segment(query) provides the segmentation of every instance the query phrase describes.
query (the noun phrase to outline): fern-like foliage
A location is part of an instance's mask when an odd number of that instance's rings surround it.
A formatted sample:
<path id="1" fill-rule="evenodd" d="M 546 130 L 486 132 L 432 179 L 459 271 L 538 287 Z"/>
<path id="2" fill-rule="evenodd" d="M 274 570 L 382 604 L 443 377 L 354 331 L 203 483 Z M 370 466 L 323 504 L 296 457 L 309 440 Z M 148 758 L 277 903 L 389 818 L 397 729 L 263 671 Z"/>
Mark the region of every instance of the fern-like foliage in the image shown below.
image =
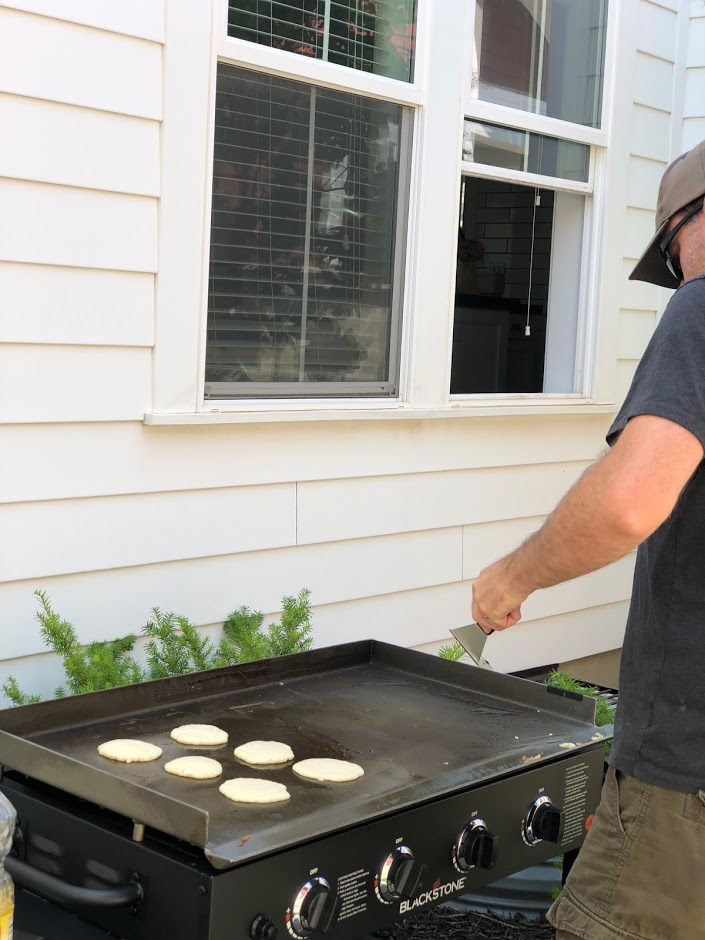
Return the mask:
<path id="1" fill-rule="evenodd" d="M 278 623 L 269 623 L 266 632 L 263 628 L 264 614 L 243 606 L 232 612 L 223 624 L 223 635 L 214 658 L 214 665 L 224 666 L 310 650 L 313 643 L 311 619 L 310 590 L 304 589 L 295 596 L 285 596 L 282 600 L 282 614 Z"/>
<path id="2" fill-rule="evenodd" d="M 130 655 L 136 643 L 136 637 L 132 635 L 109 642 L 95 642 L 83 647 L 73 626 L 54 610 L 46 593 L 37 589 L 34 593 L 41 607 L 36 615 L 45 645 L 62 659 L 66 678 L 66 687 L 61 686 L 54 692 L 58 698 L 66 694 L 77 694 L 115 687 L 142 680 L 144 676 L 138 664 Z M 4 694 L 15 704 L 26 704 L 39 701 L 39 697 L 25 694 L 20 690 L 13 676 L 3 687 Z"/>
<path id="3" fill-rule="evenodd" d="M 157 606 L 151 610 L 152 617 L 142 631 L 147 640 L 145 648 L 148 667 L 146 673 L 132 655 L 138 638 L 133 634 L 111 641 L 98 641 L 83 647 L 74 627 L 54 610 L 45 591 L 34 591 L 40 606 L 37 616 L 45 645 L 62 659 L 66 683 L 55 690 L 55 697 L 113 688 L 152 679 L 166 678 L 202 670 L 307 650 L 312 644 L 310 592 L 304 588 L 297 596 L 283 597 L 281 620 L 263 629 L 264 615 L 245 606 L 232 612 L 225 622 L 221 642 L 216 646 L 184 616 L 162 612 Z M 40 701 L 39 697 L 26 694 L 20 688 L 15 678 L 10 676 L 2 687 L 4 694 L 15 706 Z"/>
<path id="4" fill-rule="evenodd" d="M 285 596 L 282 601 L 282 613 L 279 623 L 268 625 L 269 656 L 275 656 L 285 655 L 309 650 L 313 644 L 311 617 L 310 593 L 309 589 L 304 589 L 296 596 Z"/>
<path id="5" fill-rule="evenodd" d="M 600 726 L 614 723 L 616 710 L 599 692 L 597 688 L 582 683 L 570 674 L 557 670 L 553 670 L 546 683 L 570 692 L 595 697 L 596 701 L 596 710 L 595 725 Z M 604 748 L 606 757 L 611 751 L 613 742 L 610 740 L 605 742 Z"/>
<path id="6" fill-rule="evenodd" d="M 614 723 L 615 715 L 615 708 L 600 694 L 597 688 L 582 683 L 570 674 L 554 669 L 548 680 L 548 684 L 555 686 L 564 690 L 596 698 L 596 716 L 595 725 L 600 726 Z"/>
<path id="7" fill-rule="evenodd" d="M 189 654 L 194 671 L 206 670 L 212 667 L 215 650 L 212 643 L 185 617 L 177 617 L 184 643 Z"/>
<path id="8" fill-rule="evenodd" d="M 230 613 L 223 625 L 223 633 L 215 659 L 218 666 L 223 666 L 254 661 L 260 659 L 267 658 L 270 654 L 270 645 L 267 637 L 262 631 L 264 616 L 262 612 L 250 610 L 246 605 Z"/>
<path id="9" fill-rule="evenodd" d="M 438 650 L 438 655 L 442 658 L 453 661 L 457 661 L 461 659 L 465 652 L 462 646 L 456 641 L 452 645 L 444 646 Z"/>
<path id="10" fill-rule="evenodd" d="M 36 703 L 41 700 L 39 696 L 35 696 L 29 695 L 21 691 L 14 676 L 10 676 L 2 685 L 2 690 L 4 694 L 14 705 L 18 706 Z"/>
<path id="11" fill-rule="evenodd" d="M 149 668 L 149 678 L 157 679 L 181 675 L 198 670 L 212 668 L 215 651 L 213 646 L 186 617 L 172 613 L 163 613 L 156 607 L 151 610 L 153 619 L 144 626 L 143 633 L 151 638 L 146 645 L 147 660 Z"/>

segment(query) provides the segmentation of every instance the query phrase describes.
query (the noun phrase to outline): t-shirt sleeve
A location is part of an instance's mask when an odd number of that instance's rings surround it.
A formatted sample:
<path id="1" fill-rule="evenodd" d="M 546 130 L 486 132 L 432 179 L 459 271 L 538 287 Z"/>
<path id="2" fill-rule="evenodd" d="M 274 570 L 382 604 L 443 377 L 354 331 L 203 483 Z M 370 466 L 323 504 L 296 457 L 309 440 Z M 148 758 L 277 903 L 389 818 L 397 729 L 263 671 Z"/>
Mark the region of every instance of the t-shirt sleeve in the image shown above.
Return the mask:
<path id="1" fill-rule="evenodd" d="M 692 433 L 705 449 L 705 278 L 699 277 L 684 284 L 672 297 L 637 369 L 632 384 L 622 407 L 607 435 L 607 443 L 612 446 L 630 419 L 640 415 L 652 415 L 669 419 Z"/>

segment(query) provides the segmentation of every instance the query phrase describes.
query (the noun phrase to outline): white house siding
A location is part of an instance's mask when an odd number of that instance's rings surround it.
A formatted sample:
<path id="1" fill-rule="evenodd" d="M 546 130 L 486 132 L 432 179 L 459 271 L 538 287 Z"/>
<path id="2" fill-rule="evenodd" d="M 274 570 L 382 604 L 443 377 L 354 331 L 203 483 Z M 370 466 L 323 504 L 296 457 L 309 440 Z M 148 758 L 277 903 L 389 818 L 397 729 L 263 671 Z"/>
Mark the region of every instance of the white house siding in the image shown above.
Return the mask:
<path id="1" fill-rule="evenodd" d="M 59 679 L 57 663 L 43 652 L 31 591 L 41 587 L 86 640 L 107 639 L 142 626 L 152 605 L 182 613 L 213 633 L 228 612 L 243 603 L 276 614 L 282 595 L 310 587 L 315 607 L 314 626 L 317 645 L 371 636 L 431 650 L 469 617 L 470 582 L 482 566 L 526 537 L 602 449 L 609 414 L 249 424 L 202 427 L 147 427 L 141 420 L 151 407 L 162 87 L 163 0 L 132 0 L 106 6 L 83 0 L 17 0 L 0 5 L 0 386 L 0 679 L 13 672 L 25 687 L 47 693 Z M 661 83 L 675 84 L 679 29 L 678 4 L 641 2 L 633 43 L 622 50 L 633 63 L 628 203 L 624 208 L 624 274 L 650 235 L 658 176 L 670 155 L 672 101 Z M 631 584 L 631 557 L 603 571 L 532 597 L 525 607 L 525 624 L 491 640 L 490 656 L 498 668 L 513 670 L 619 647 Z M 624 281 L 602 316 L 619 320 L 618 383 L 624 389 L 657 318 L 658 291 Z"/>
<path id="2" fill-rule="evenodd" d="M 691 0 L 689 33 L 687 46 L 686 73 L 683 112 L 683 149 L 688 149 L 705 138 L 705 0 Z"/>
<path id="3" fill-rule="evenodd" d="M 668 293 L 646 284 L 628 281 L 627 277 L 653 233 L 658 186 L 663 171 L 668 163 L 681 149 L 677 111 L 674 115 L 674 99 L 678 98 L 678 76 L 684 65 L 679 60 L 679 30 L 688 17 L 687 4 L 678 0 L 637 0 L 638 20 L 633 68 L 628 70 L 632 74 L 633 102 L 628 130 L 623 138 L 629 149 L 626 220 L 624 244 L 624 278 L 619 319 L 617 396 L 620 401 L 626 393 L 639 360 L 652 333 Z"/>

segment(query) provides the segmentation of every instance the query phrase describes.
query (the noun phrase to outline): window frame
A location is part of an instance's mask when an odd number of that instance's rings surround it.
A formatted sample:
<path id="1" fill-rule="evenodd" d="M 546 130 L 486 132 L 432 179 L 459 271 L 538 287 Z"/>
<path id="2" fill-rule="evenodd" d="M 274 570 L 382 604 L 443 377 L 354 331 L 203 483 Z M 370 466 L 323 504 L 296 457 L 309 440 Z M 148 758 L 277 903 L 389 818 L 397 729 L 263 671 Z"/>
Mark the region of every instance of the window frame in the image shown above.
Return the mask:
<path id="1" fill-rule="evenodd" d="M 475 37 L 476 1 L 468 4 L 464 28 L 465 42 L 463 97 L 463 119 L 500 125 L 529 133 L 536 133 L 590 146 L 588 181 L 584 183 L 461 160 L 461 177 L 470 176 L 585 195 L 581 258 L 578 272 L 580 276 L 573 392 L 561 393 L 532 392 L 516 393 L 448 394 L 448 402 L 469 407 L 516 402 L 536 403 L 544 401 L 592 401 L 595 393 L 595 361 L 599 311 L 600 273 L 605 252 L 605 240 L 603 236 L 606 153 L 609 142 L 609 129 L 612 125 L 616 59 L 617 9 L 618 0 L 610 0 L 607 12 L 601 119 L 598 129 L 481 100 L 472 94 L 471 83 L 475 58 Z M 452 357 L 452 330 L 448 353 Z"/>
<path id="2" fill-rule="evenodd" d="M 596 305 L 594 280 L 584 273 L 591 270 L 591 259 L 598 256 L 601 245 L 599 227 L 595 223 L 595 165 L 597 161 L 597 149 L 591 146 L 589 156 L 588 181 L 581 182 L 461 160 L 461 177 L 488 179 L 551 190 L 575 193 L 585 197 L 582 227 L 582 243 L 579 270 L 578 306 L 576 324 L 577 333 L 576 342 L 573 391 L 556 393 L 544 392 L 514 392 L 461 394 L 449 392 L 449 401 L 454 403 L 485 404 L 489 401 L 504 402 L 555 400 L 584 400 L 590 397 L 591 390 L 590 371 L 585 364 L 585 358 L 591 347 L 589 332 L 591 324 L 590 312 Z M 452 357 L 452 331 L 450 353 Z"/>
<path id="3" fill-rule="evenodd" d="M 416 44 L 413 82 L 404 82 L 228 36 L 228 0 L 211 0 L 215 8 L 213 35 L 214 61 L 208 106 L 209 116 L 208 161 L 212 166 L 214 149 L 215 123 L 216 69 L 219 62 L 305 83 L 314 87 L 323 87 L 400 105 L 409 109 L 410 127 L 402 130 L 406 153 L 400 148 L 400 180 L 403 171 L 411 182 L 414 178 L 417 147 L 418 108 L 422 105 L 425 55 L 423 42 Z M 406 224 L 407 238 L 397 237 L 394 255 L 394 298 L 391 312 L 391 335 L 397 337 L 390 347 L 389 382 L 380 384 L 379 391 L 352 382 L 345 383 L 344 391 L 334 383 L 321 383 L 320 395 L 296 395 L 291 382 L 282 387 L 280 397 L 271 393 L 271 386 L 267 386 L 267 394 L 249 396 L 217 399 L 205 397 L 207 280 L 210 250 L 210 225 L 212 186 L 211 173 L 204 216 L 204 295 L 201 312 L 204 321 L 201 331 L 198 378 L 201 410 L 222 409 L 267 410 L 273 406 L 288 408 L 322 408 L 383 407 L 403 401 L 408 368 L 405 307 L 409 289 L 410 221 L 413 217 L 415 188 L 412 184 L 406 200 L 399 205 L 395 225 L 397 236 Z M 422 17 L 429 17 L 432 0 L 417 0 L 417 34 L 427 34 L 428 29 L 422 29 Z M 395 386 L 395 394 L 390 394 L 383 387 Z"/>
<path id="4" fill-rule="evenodd" d="M 396 210 L 394 232 L 391 303 L 389 310 L 389 356 L 387 380 L 360 382 L 292 382 L 210 383 L 205 379 L 207 346 L 207 337 L 204 337 L 202 355 L 203 377 L 202 387 L 205 405 L 233 402 L 241 403 L 274 401 L 339 402 L 348 399 L 355 401 L 394 401 L 399 399 L 401 385 L 402 341 L 404 318 L 405 278 L 408 240 L 403 233 L 409 228 L 410 208 L 410 193 L 402 191 L 402 180 L 411 180 L 411 165 L 414 143 L 415 110 L 403 104 L 399 132 L 399 154 Z M 217 385 L 222 392 L 232 391 L 232 397 L 206 397 L 210 384 Z M 208 250 L 204 262 L 207 274 L 210 261 L 210 222 L 211 212 L 208 208 L 207 231 Z M 215 118 L 214 114 L 210 161 L 212 165 L 215 142 Z M 238 67 L 242 66 L 218 56 L 217 62 Z M 376 95 L 373 100 L 391 101 L 388 97 Z M 274 50 L 288 58 L 293 54 Z M 334 66 L 349 72 L 354 70 L 341 66 Z M 330 87 L 315 83 L 308 87 Z M 268 69 L 262 69 L 263 74 L 272 74 Z M 309 61 L 301 56 L 293 56 Z M 224 4 L 227 13 L 227 0 Z"/>
<path id="5" fill-rule="evenodd" d="M 301 56 L 227 36 L 227 0 L 211 0 L 205 5 L 179 0 L 167 5 L 162 138 L 162 176 L 152 404 L 145 420 L 149 425 L 233 421 L 449 416 L 464 414 L 560 413 L 610 410 L 617 358 L 598 336 L 598 301 L 607 240 L 603 235 L 606 183 L 613 170 L 608 148 L 614 113 L 618 29 L 625 21 L 618 0 L 610 2 L 608 13 L 601 129 L 593 129 L 452 94 L 456 77 L 469 74 L 467 58 L 473 47 L 475 2 L 444 0 L 439 13 L 436 0 L 418 0 L 414 80 L 408 83 Z M 206 399 L 204 395 L 216 70 L 218 61 L 404 105 L 414 110 L 405 258 L 397 397 L 339 397 Z M 438 278 L 455 278 L 455 222 L 460 178 L 465 173 L 506 180 L 512 172 L 462 161 L 463 124 L 466 117 L 587 144 L 592 148 L 588 184 L 518 173 L 513 181 L 584 193 L 593 211 L 589 246 L 584 240 L 581 300 L 587 320 L 575 359 L 582 375 L 580 391 L 565 396 L 539 393 L 529 396 L 451 396 L 449 392 L 453 318 L 453 291 L 431 284 L 425 258 L 445 259 Z M 447 70 L 432 69 L 443 57 Z M 455 203 L 451 206 L 448 187 L 452 184 Z M 444 249 L 452 253 L 446 264 Z"/>

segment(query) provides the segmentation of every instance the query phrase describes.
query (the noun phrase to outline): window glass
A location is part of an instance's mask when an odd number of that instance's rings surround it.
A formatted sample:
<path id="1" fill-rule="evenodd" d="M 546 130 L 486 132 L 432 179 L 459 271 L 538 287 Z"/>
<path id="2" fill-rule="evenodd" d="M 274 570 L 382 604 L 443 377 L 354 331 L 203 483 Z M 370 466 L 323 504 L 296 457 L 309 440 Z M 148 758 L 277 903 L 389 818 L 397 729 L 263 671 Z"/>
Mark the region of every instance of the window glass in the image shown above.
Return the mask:
<path id="1" fill-rule="evenodd" d="M 275 48 L 404 81 L 412 80 L 415 39 L 415 0 L 295 0 L 239 0 L 229 3 L 228 35 Z"/>
<path id="2" fill-rule="evenodd" d="M 408 182 L 400 180 L 400 165 L 406 145 L 403 107 L 219 64 L 218 68 L 206 366 L 206 396 L 340 394 L 395 394 L 400 302 L 397 221 L 405 216 L 397 194 L 407 192 Z"/>
<path id="3" fill-rule="evenodd" d="M 492 124 L 466 120 L 464 125 L 463 144 L 463 159 L 466 161 L 570 180 L 584 182 L 588 181 L 590 149 L 587 145 Z"/>
<path id="4" fill-rule="evenodd" d="M 475 43 L 472 95 L 482 100 L 593 127 L 600 127 L 602 98 L 607 0 L 476 0 Z"/>
<path id="5" fill-rule="evenodd" d="M 576 389 L 575 364 L 578 329 L 578 296 L 584 208 L 584 196 L 471 177 L 464 177 L 461 188 L 451 386 L 451 394 L 572 392 Z"/>

